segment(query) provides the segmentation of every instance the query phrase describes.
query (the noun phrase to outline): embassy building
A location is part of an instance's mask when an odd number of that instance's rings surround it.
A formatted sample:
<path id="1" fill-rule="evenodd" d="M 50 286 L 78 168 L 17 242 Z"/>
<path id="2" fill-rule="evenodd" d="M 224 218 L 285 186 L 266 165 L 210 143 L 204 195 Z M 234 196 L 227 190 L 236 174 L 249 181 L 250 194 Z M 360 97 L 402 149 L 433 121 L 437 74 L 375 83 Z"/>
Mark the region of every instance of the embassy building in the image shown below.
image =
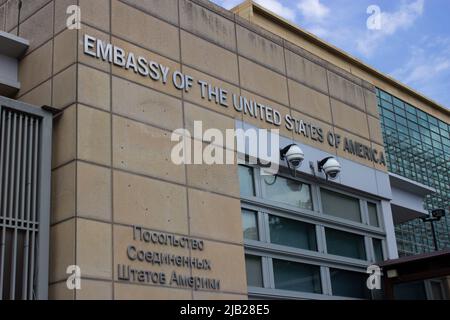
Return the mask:
<path id="1" fill-rule="evenodd" d="M 378 276 L 376 265 L 406 255 L 431 251 L 430 232 L 419 218 L 430 216 L 430 210 L 449 208 L 449 110 L 248 0 L 230 11 L 203 0 L 0 0 L 0 292 L 0 299 L 380 299 L 384 290 L 368 290 L 368 276 Z M 448 298 L 449 277 L 443 276 L 419 282 L 398 284 L 395 298 L 402 298 L 405 291 L 422 290 L 424 299 Z M 448 217 L 436 224 L 439 249 L 449 248 Z M 253 129 L 277 130 L 235 146 L 236 132 L 259 132 Z M 268 171 L 273 163 L 280 163 L 275 175 Z M 175 159 L 181 149 L 182 161 Z M 205 160 L 208 153 L 215 161 Z"/>

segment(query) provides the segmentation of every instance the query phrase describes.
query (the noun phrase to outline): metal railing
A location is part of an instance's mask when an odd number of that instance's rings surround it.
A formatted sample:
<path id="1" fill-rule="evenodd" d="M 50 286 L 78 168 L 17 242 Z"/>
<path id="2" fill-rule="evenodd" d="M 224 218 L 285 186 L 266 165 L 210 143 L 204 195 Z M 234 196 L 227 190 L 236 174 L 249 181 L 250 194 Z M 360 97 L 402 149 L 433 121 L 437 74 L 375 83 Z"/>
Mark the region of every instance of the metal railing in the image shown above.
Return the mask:
<path id="1" fill-rule="evenodd" d="M 52 119 L 51 114 L 16 101 L 0 97 L 1 108 L 0 113 L 0 299 L 7 300 L 21 299 L 26 300 L 47 298 L 48 289 L 48 254 L 50 191 L 50 165 Z"/>

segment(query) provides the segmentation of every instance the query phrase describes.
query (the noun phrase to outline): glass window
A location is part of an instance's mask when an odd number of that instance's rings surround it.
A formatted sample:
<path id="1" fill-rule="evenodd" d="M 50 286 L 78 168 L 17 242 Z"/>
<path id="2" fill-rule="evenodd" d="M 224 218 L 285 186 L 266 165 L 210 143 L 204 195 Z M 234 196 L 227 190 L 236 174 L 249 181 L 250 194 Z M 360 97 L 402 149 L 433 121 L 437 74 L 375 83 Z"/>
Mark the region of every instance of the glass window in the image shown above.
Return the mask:
<path id="1" fill-rule="evenodd" d="M 400 122 L 397 125 L 397 127 L 398 131 L 404 133 L 404 134 L 408 134 L 408 130 L 406 126 L 401 125 Z"/>
<path id="2" fill-rule="evenodd" d="M 393 103 L 394 105 L 403 109 L 404 109 L 404 105 L 403 101 L 402 101 L 397 98 L 393 97 Z"/>
<path id="3" fill-rule="evenodd" d="M 417 116 L 414 114 L 412 114 L 408 112 L 407 115 L 407 119 L 417 123 L 418 119 L 417 121 Z"/>
<path id="4" fill-rule="evenodd" d="M 440 132 L 439 127 L 435 126 L 437 125 L 430 124 L 430 129 L 435 132 L 439 134 Z"/>
<path id="5" fill-rule="evenodd" d="M 391 102 L 392 102 L 392 96 L 385 92 L 380 90 L 380 97 L 385 100 Z"/>
<path id="6" fill-rule="evenodd" d="M 416 114 L 416 108 L 406 103 L 405 106 L 407 111 L 413 114 Z"/>
<path id="7" fill-rule="evenodd" d="M 430 137 L 431 135 L 430 130 L 428 130 L 428 129 L 421 126 L 420 129 L 421 134 L 426 135 L 424 136 Z"/>
<path id="8" fill-rule="evenodd" d="M 396 119 L 397 123 L 402 125 L 406 127 L 408 124 L 407 125 L 407 120 L 404 118 L 400 116 L 397 116 Z"/>
<path id="9" fill-rule="evenodd" d="M 441 136 L 440 135 L 433 132 L 431 132 L 431 135 L 432 139 L 433 139 L 438 142 L 442 141 L 441 140 Z"/>
<path id="10" fill-rule="evenodd" d="M 276 216 L 270 215 L 269 219 L 270 239 L 271 243 L 279 244 L 307 250 L 317 251 L 317 247 L 316 230 L 314 225 L 294 220 Z"/>
<path id="11" fill-rule="evenodd" d="M 437 126 L 438 125 L 438 121 L 437 118 L 434 117 L 430 115 L 428 115 L 428 121 L 432 124 Z"/>
<path id="12" fill-rule="evenodd" d="M 367 260 L 365 248 L 364 237 L 363 236 L 350 233 L 334 229 L 326 228 L 325 231 L 326 235 L 327 249 L 327 253 L 356 259 Z"/>
<path id="13" fill-rule="evenodd" d="M 239 166 L 239 174 L 240 188 L 240 192 L 242 196 L 254 196 L 255 194 L 254 182 L 253 177 L 253 168 L 245 166 Z"/>
<path id="14" fill-rule="evenodd" d="M 381 105 L 382 107 L 391 111 L 395 110 L 394 109 L 392 104 L 384 100 L 381 100 Z"/>
<path id="15" fill-rule="evenodd" d="M 261 258 L 256 256 L 246 255 L 245 258 L 247 281 L 248 286 L 259 287 L 263 287 L 263 280 L 262 269 Z"/>
<path id="16" fill-rule="evenodd" d="M 367 274 L 349 271 L 338 269 L 330 269 L 330 274 L 332 289 L 332 294 L 335 296 L 349 297 L 365 299 L 370 299 L 370 293 L 366 285 L 367 278 Z"/>
<path id="17" fill-rule="evenodd" d="M 443 130 L 448 130 L 448 127 L 446 123 L 444 122 L 439 120 L 439 127 Z"/>
<path id="18" fill-rule="evenodd" d="M 367 204 L 368 208 L 369 224 L 372 226 L 379 227 L 379 223 L 378 218 L 377 208 L 376 204 L 368 202 Z"/>
<path id="19" fill-rule="evenodd" d="M 361 222 L 361 218 L 360 209 L 359 199 L 348 196 L 341 194 L 325 189 L 321 189 L 321 198 L 323 210 L 324 214 L 332 215 L 337 217 L 354 221 Z"/>
<path id="20" fill-rule="evenodd" d="M 304 209 L 312 210 L 313 209 L 311 193 L 309 185 L 296 181 L 278 176 L 274 184 L 270 184 L 264 180 L 265 186 L 265 197 L 266 199 L 283 203 Z"/>
<path id="21" fill-rule="evenodd" d="M 258 240 L 259 238 L 258 234 L 257 213 L 253 211 L 242 209 L 242 221 L 243 227 L 244 239 L 253 240 Z"/>
<path id="22" fill-rule="evenodd" d="M 418 109 L 416 109 L 417 115 L 418 113 L 419 118 L 426 120 L 428 120 L 427 114 L 424 112 Z"/>
<path id="23" fill-rule="evenodd" d="M 383 249 L 382 244 L 382 240 L 380 239 L 373 238 L 372 240 L 374 252 L 375 257 L 375 261 L 378 262 L 384 261 Z"/>
<path id="24" fill-rule="evenodd" d="M 398 115 L 403 116 L 401 117 L 406 117 L 406 112 L 402 109 L 398 107 L 397 106 L 394 110 L 394 112 Z"/>
<path id="25" fill-rule="evenodd" d="M 275 285 L 276 289 L 305 292 L 322 294 L 320 272 L 320 267 L 294 262 L 283 260 L 273 259 L 273 266 Z"/>
<path id="26" fill-rule="evenodd" d="M 385 110 L 383 110 L 383 116 L 389 118 L 387 119 L 395 120 L 394 112 L 393 114 L 392 112 Z"/>
<path id="27" fill-rule="evenodd" d="M 397 128 L 396 127 L 396 125 L 395 121 L 391 120 L 387 118 L 383 118 L 383 121 L 385 125 L 393 129 Z"/>
<path id="28" fill-rule="evenodd" d="M 443 290 L 442 282 L 441 281 L 433 280 L 429 282 L 431 283 L 430 284 L 432 293 L 432 299 L 435 300 L 446 300 L 445 297 Z"/>
<path id="29" fill-rule="evenodd" d="M 425 286 L 423 281 L 416 281 L 418 282 L 414 282 L 395 284 L 394 287 L 394 295 L 395 299 L 400 300 L 427 300 L 427 294 L 426 296 Z"/>

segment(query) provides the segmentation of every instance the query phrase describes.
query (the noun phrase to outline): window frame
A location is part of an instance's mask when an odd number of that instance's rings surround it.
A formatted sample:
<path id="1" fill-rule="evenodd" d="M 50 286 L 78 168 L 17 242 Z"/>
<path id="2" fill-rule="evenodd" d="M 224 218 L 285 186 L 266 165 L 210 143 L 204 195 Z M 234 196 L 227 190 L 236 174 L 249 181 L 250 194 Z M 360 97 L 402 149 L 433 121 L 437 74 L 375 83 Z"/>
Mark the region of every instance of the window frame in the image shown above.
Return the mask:
<path id="1" fill-rule="evenodd" d="M 383 257 L 387 258 L 386 235 L 380 199 L 350 192 L 346 190 L 339 189 L 326 183 L 307 179 L 303 177 L 291 177 L 289 173 L 281 170 L 279 175 L 286 178 L 305 183 L 309 185 L 314 209 L 312 211 L 265 199 L 262 196 L 262 177 L 257 166 L 245 164 L 253 169 L 255 197 L 241 196 L 241 208 L 257 212 L 257 220 L 259 240 L 252 240 L 244 239 L 245 254 L 261 257 L 263 281 L 264 288 L 248 286 L 249 297 L 261 298 L 266 297 L 274 298 L 329 299 L 331 295 L 330 268 L 335 268 L 362 273 L 366 274 L 366 268 L 375 261 L 374 251 L 372 238 L 382 240 Z M 315 265 L 320 267 L 322 294 L 275 289 L 272 259 L 279 259 L 311 265 Z M 270 243 L 269 215 L 272 215 L 314 225 L 316 233 L 317 251 L 314 251 Z M 325 229 L 326 227 L 363 236 L 366 254 L 366 260 L 362 260 L 328 254 L 326 246 Z M 359 199 L 361 218 L 361 223 L 336 217 L 323 213 L 320 192 L 321 188 Z M 367 202 L 376 204 L 379 227 L 369 226 Z M 356 298 L 332 296 L 334 298 L 352 300 Z"/>

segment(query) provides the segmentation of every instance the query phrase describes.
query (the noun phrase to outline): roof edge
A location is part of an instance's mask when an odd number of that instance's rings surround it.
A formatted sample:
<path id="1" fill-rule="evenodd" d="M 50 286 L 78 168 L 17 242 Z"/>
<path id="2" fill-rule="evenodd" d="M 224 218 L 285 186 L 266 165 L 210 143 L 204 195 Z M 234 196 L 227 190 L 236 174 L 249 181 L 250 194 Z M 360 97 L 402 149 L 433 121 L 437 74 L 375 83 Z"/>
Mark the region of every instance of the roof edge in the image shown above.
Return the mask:
<path id="1" fill-rule="evenodd" d="M 392 85 L 402 91 L 421 101 L 443 113 L 450 116 L 450 109 L 449 109 L 437 102 L 396 79 L 378 70 L 346 52 L 316 36 L 290 21 L 267 9 L 251 0 L 247 0 L 229 10 L 236 14 L 241 10 L 241 9 L 251 7 L 253 11 L 258 13 L 277 22 L 290 30 L 300 34 L 308 40 L 323 49 L 345 60 L 380 79 Z"/>

